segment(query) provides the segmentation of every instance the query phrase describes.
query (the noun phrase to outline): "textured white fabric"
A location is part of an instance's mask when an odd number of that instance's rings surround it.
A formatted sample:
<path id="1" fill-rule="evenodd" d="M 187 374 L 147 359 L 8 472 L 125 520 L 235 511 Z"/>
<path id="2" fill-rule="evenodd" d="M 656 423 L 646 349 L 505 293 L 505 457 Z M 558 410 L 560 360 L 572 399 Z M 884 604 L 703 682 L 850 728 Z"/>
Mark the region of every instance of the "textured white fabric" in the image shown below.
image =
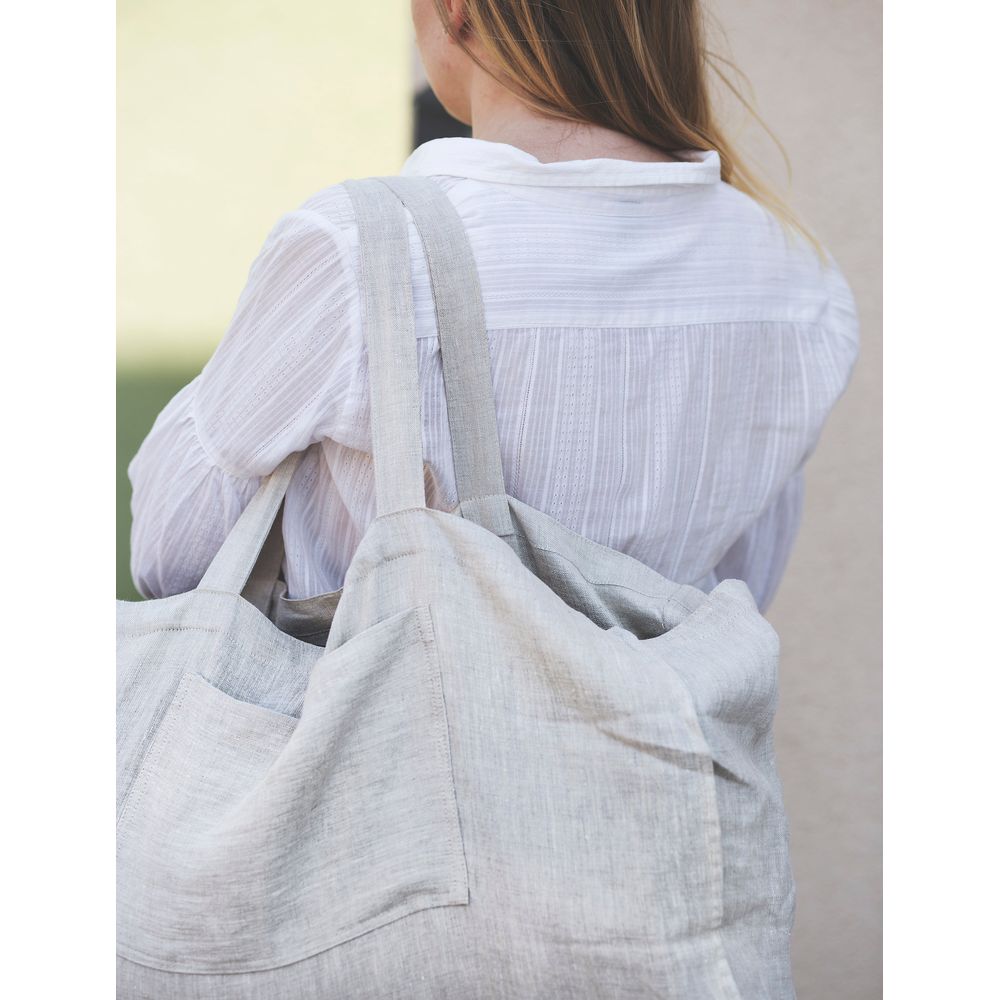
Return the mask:
<path id="1" fill-rule="evenodd" d="M 788 242 L 774 219 L 753 200 L 720 180 L 718 154 L 689 152 L 690 162 L 642 163 L 605 159 L 544 163 L 512 145 L 450 137 L 426 142 L 409 156 L 400 173 L 434 177 L 459 211 L 470 238 L 483 292 L 507 492 L 593 540 L 628 553 L 668 578 L 706 590 L 728 577 L 744 580 L 763 610 L 774 595 L 799 525 L 804 465 L 850 375 L 858 350 L 857 313 L 852 293 L 835 262 L 825 268 L 806 245 Z M 143 596 L 165 596 L 193 589 L 260 481 L 288 454 L 322 440 L 322 462 L 305 460 L 287 494 L 283 525 L 289 598 L 336 591 L 374 510 L 367 374 L 357 282 L 357 233 L 346 189 L 337 183 L 278 220 L 253 264 L 230 327 L 203 371 L 167 404 L 127 469 L 133 488 L 132 575 Z M 429 505 L 454 508 L 456 496 L 432 300 L 418 234 L 409 226 Z"/>

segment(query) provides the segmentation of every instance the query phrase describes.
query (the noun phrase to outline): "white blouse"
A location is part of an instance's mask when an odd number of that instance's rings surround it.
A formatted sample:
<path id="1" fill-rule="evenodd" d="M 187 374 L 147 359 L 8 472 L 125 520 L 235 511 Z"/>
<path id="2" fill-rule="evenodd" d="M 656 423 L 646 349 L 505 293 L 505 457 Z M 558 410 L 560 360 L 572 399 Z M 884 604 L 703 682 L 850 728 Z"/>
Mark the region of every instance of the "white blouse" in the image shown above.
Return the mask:
<path id="1" fill-rule="evenodd" d="M 423 143 L 405 160 L 401 174 L 433 176 L 456 207 L 467 229 L 481 279 L 507 492 L 599 543 L 624 551 L 672 580 L 708 589 L 729 576 L 745 580 L 763 610 L 769 605 L 785 567 L 800 520 L 804 464 L 815 448 L 826 417 L 848 382 L 859 347 L 854 296 L 835 262 L 825 267 L 804 243 L 788 241 L 770 213 L 721 179 L 718 153 L 689 152 L 687 162 L 633 162 L 606 158 L 546 163 L 511 145 L 472 138 L 443 138 Z M 289 598 L 337 591 L 375 508 L 357 269 L 357 234 L 347 190 L 337 183 L 278 220 L 253 264 L 230 326 L 204 369 L 167 404 L 127 468 L 132 487 L 131 571 L 140 594 L 156 598 L 192 589 L 261 480 L 289 453 L 320 442 L 303 460 L 287 494 L 283 526 Z M 418 234 L 410 222 L 410 250 L 422 399 L 429 506 L 447 510 L 457 503 L 433 307 Z"/>

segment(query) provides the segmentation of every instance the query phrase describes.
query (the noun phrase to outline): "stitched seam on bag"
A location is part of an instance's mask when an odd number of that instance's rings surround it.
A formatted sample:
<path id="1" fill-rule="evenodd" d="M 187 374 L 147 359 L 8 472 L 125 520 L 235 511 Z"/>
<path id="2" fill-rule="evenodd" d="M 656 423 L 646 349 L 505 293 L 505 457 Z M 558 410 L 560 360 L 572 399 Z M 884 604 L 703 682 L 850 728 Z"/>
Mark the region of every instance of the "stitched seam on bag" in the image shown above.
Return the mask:
<path id="1" fill-rule="evenodd" d="M 719 815 L 714 770 L 714 758 L 696 713 L 687 721 L 709 751 L 707 756 L 699 754 L 697 758 L 702 774 L 700 785 L 704 838 L 704 843 L 711 873 L 710 892 L 710 907 L 707 917 L 709 921 L 708 930 L 716 930 L 723 925 L 723 860 L 721 846 L 721 819 Z"/>
<path id="2" fill-rule="evenodd" d="M 400 554 L 379 560 L 377 564 L 371 567 L 358 577 L 352 581 L 352 586 L 356 586 L 387 563 L 400 559 L 420 555 L 422 554 L 421 550 L 412 550 Z M 392 517 L 405 511 L 397 511 L 384 517 Z M 448 558 L 445 561 L 459 565 L 458 561 Z M 406 510 L 411 510 L 415 508 L 409 508 Z"/>
<path id="3" fill-rule="evenodd" d="M 452 755 L 439 658 L 440 650 L 437 644 L 429 605 L 421 605 L 418 610 L 418 628 L 424 652 L 427 670 L 432 689 L 432 708 L 438 727 L 438 735 L 436 741 L 438 747 L 439 765 L 443 770 L 445 781 L 441 796 L 448 815 L 450 861 L 457 872 L 460 868 L 466 874 L 453 882 L 453 888 L 468 893 L 468 872 L 457 802 L 457 791 L 455 787 Z"/>
<path id="4" fill-rule="evenodd" d="M 742 996 L 735 981 L 727 952 L 720 934 L 724 924 L 724 861 L 723 857 L 721 819 L 718 807 L 717 787 L 714 772 L 714 757 L 707 758 L 706 780 L 702 782 L 703 818 L 708 813 L 709 821 L 702 824 L 710 867 L 713 874 L 710 887 L 711 895 L 710 925 L 707 929 L 725 980 L 720 983 L 732 1000 L 738 1000 Z M 696 719 L 694 723 L 700 732 L 700 720 Z"/>
<path id="5" fill-rule="evenodd" d="M 407 903 L 399 904 L 386 912 L 393 915 L 386 919 L 386 913 L 378 914 L 362 924 L 360 929 L 350 932 L 350 936 L 340 939 L 333 945 L 325 946 L 310 954 L 274 965 L 244 969 L 192 970 L 174 963 L 163 963 L 156 956 L 148 955 L 140 950 L 115 949 L 118 957 L 140 967 L 185 976 L 259 976 L 312 960 L 364 935 L 377 931 L 395 922 L 424 911 L 448 906 L 463 905 L 468 903 L 451 900 L 423 903 L 418 900 L 440 900 L 441 890 L 428 890 L 415 897 L 411 897 Z"/>
<path id="6" fill-rule="evenodd" d="M 229 735 L 225 737 L 226 745 L 248 750 L 262 750 L 276 754 L 280 754 L 285 746 L 273 747 L 271 740 L 275 737 L 271 736 L 250 737 Z M 292 727 L 290 732 L 281 734 L 287 742 L 296 727 Z M 245 704 L 253 708 L 260 708 L 252 703 L 239 702 L 239 704 Z M 299 721 L 291 716 L 283 716 L 294 722 Z M 274 713 L 279 716 L 283 713 Z"/>
<path id="7" fill-rule="evenodd" d="M 123 804 L 116 828 L 120 834 L 125 832 L 134 813 L 134 805 L 141 797 L 149 780 L 149 776 L 162 754 L 169 738 L 172 734 L 190 686 L 191 674 L 185 673 L 180 682 L 177 689 L 155 734 L 152 743 L 138 766 L 138 772 Z"/>
<path id="8" fill-rule="evenodd" d="M 119 634 L 122 636 L 135 637 L 148 635 L 152 635 L 163 632 L 200 631 L 208 633 L 218 633 L 222 630 L 216 627 L 193 625 L 171 625 L 167 626 L 131 630 L 123 629 Z"/>
<path id="9" fill-rule="evenodd" d="M 657 595 L 638 590 L 627 585 L 609 581 L 595 581 L 584 575 L 575 562 L 557 550 L 535 544 L 530 544 L 533 549 L 550 553 L 557 556 L 571 565 L 585 582 L 593 586 L 604 587 L 613 587 L 626 590 L 653 601 L 661 602 L 674 600 L 672 596 Z M 589 542 L 593 540 L 584 539 Z M 580 538 L 585 538 L 581 534 Z M 682 586 L 674 584 L 677 587 Z"/>
<path id="10" fill-rule="evenodd" d="M 703 841 L 711 874 L 708 890 L 711 894 L 710 907 L 707 917 L 709 924 L 704 930 L 711 936 L 725 980 L 722 984 L 727 990 L 732 989 L 733 1000 L 740 997 L 724 945 L 719 935 L 725 919 L 725 881 L 721 816 L 719 811 L 718 790 L 714 769 L 715 759 L 712 747 L 704 733 L 694 694 L 682 673 L 672 670 L 689 699 L 693 712 L 686 717 L 686 722 L 708 751 L 708 754 L 695 754 L 702 776 L 699 786 L 701 805 Z M 735 613 L 724 616 L 716 622 L 719 626 L 745 616 L 738 608 Z M 694 628 L 689 634 L 700 637 L 704 632 Z M 703 603 L 691 615 L 702 609 Z"/>
<path id="11" fill-rule="evenodd" d="M 731 609 L 726 613 L 722 613 L 715 609 L 715 615 L 707 625 L 702 619 L 696 617 L 702 609 L 706 608 L 704 615 L 709 613 L 706 603 L 702 603 L 699 607 L 693 610 L 688 609 L 688 616 L 670 628 L 671 633 L 682 629 L 684 637 L 698 638 L 710 637 L 720 631 L 723 626 L 731 625 L 743 621 L 748 621 L 763 616 L 756 614 L 749 608 L 736 607 Z"/>

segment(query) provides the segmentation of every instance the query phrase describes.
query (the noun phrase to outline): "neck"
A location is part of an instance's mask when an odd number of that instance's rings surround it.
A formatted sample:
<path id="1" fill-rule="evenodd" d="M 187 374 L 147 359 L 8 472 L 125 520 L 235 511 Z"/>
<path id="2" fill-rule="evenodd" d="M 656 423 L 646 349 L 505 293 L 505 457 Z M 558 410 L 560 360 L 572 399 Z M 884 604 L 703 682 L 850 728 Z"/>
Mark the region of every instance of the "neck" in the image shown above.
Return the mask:
<path id="1" fill-rule="evenodd" d="M 486 74 L 480 72 L 475 75 L 470 96 L 470 108 L 472 136 L 478 139 L 509 144 L 529 153 L 541 162 L 599 158 L 607 158 L 647 162 L 674 162 L 676 158 L 659 149 L 625 134 L 601 126 L 551 119 L 530 108 Z"/>

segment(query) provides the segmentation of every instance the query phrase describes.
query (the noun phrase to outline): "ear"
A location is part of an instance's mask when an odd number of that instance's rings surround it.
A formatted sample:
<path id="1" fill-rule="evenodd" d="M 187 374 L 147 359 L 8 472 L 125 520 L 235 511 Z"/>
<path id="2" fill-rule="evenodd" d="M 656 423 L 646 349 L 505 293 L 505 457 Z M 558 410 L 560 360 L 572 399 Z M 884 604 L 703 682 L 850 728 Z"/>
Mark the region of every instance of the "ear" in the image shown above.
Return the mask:
<path id="1" fill-rule="evenodd" d="M 446 10 L 449 30 L 449 41 L 453 39 L 461 36 L 465 27 L 467 18 L 466 5 L 466 0 L 443 0 L 443 4 Z"/>

